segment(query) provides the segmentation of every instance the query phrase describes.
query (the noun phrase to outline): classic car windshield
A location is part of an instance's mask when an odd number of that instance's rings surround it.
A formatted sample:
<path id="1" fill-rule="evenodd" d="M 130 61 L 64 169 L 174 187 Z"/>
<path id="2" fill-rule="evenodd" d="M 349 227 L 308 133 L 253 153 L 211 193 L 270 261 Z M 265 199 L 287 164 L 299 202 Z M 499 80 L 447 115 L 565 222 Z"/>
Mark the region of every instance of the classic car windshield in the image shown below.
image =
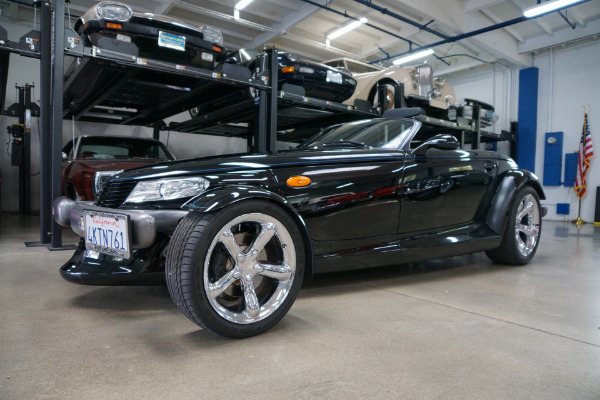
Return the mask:
<path id="1" fill-rule="evenodd" d="M 321 149 L 334 146 L 341 147 L 355 147 L 396 149 L 404 147 L 405 144 L 409 142 L 415 127 L 415 122 L 407 119 L 396 119 L 392 120 L 380 119 L 372 119 L 337 125 L 327 128 L 304 143 L 298 148 L 317 148 Z"/>
<path id="2" fill-rule="evenodd" d="M 76 159 L 128 159 L 137 158 L 163 160 L 170 160 L 171 158 L 167 155 L 162 147 L 157 142 L 136 139 L 101 137 L 88 137 L 82 139 Z"/>

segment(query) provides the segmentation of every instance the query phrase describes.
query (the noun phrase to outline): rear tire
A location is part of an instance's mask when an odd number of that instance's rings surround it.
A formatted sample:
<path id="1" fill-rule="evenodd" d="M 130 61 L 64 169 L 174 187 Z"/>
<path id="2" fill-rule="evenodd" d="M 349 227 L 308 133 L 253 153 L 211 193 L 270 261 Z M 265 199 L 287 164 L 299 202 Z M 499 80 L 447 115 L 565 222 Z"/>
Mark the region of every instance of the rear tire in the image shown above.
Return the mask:
<path id="1" fill-rule="evenodd" d="M 536 191 L 530 187 L 524 187 L 517 192 L 508 215 L 508 219 L 500 246 L 495 249 L 486 251 L 487 256 L 493 261 L 504 264 L 513 265 L 523 265 L 528 263 L 532 259 L 536 252 L 541 235 L 542 221 L 542 217 L 539 197 Z"/>
<path id="2" fill-rule="evenodd" d="M 276 204 L 264 201 L 250 200 L 237 203 L 213 213 L 190 213 L 180 222 L 173 235 L 167 252 L 165 269 L 167 285 L 172 298 L 179 310 L 198 326 L 220 335 L 233 338 L 242 338 L 259 334 L 269 329 L 279 322 L 292 306 L 302 283 L 306 256 L 302 235 L 293 218 Z"/>

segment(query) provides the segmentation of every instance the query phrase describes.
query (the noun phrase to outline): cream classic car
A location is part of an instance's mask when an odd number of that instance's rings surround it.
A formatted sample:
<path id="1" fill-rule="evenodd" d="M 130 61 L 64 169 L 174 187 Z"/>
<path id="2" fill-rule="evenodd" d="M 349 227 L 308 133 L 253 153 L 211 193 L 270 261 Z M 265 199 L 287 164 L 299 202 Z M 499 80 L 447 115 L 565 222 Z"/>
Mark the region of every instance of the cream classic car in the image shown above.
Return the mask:
<path id="1" fill-rule="evenodd" d="M 489 126 L 498 119 L 491 105 L 474 100 L 466 99 L 465 106 L 457 107 L 454 88 L 443 79 L 434 76 L 431 66 L 425 64 L 413 67 L 392 66 L 385 68 L 346 58 L 327 60 L 323 63 L 346 72 L 350 72 L 357 82 L 356 90 L 353 95 L 344 102 L 345 104 L 354 105 L 356 100 L 364 100 L 370 102 L 373 107 L 378 108 L 381 102 L 377 92 L 377 86 L 381 84 L 386 86 L 387 100 L 387 109 L 400 107 L 401 99 L 396 99 L 394 84 L 403 83 L 406 104 L 409 108 L 414 106 L 423 108 L 428 116 L 449 120 L 455 120 L 462 117 L 468 120 L 472 120 L 473 105 L 479 105 L 481 109 L 481 116 L 482 126 Z"/>

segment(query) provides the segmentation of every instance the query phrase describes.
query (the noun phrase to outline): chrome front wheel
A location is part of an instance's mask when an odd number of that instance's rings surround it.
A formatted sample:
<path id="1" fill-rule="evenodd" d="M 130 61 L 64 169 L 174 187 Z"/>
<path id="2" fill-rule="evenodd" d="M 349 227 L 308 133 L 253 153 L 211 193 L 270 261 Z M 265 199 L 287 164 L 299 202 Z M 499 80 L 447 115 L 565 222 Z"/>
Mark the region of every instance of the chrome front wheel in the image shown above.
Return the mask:
<path id="1" fill-rule="evenodd" d="M 274 326 L 290 309 L 298 293 L 304 274 L 305 254 L 303 237 L 294 219 L 278 205 L 258 200 L 250 200 L 237 203 L 213 213 L 191 213 L 182 220 L 173 234 L 167 251 L 165 267 L 167 283 L 171 296 L 178 308 L 191 320 L 201 327 L 224 336 L 238 338 L 259 334 Z"/>

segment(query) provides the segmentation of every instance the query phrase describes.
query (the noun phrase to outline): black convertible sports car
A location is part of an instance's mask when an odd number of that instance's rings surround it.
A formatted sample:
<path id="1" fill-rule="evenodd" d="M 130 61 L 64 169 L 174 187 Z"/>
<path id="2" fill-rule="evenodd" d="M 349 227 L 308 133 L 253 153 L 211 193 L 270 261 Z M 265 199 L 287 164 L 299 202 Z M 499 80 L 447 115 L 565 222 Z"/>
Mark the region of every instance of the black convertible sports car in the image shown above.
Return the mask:
<path id="1" fill-rule="evenodd" d="M 60 198 L 54 202 L 54 219 L 82 236 L 78 249 L 60 272 L 69 281 L 87 284 L 137 284 L 166 281 L 175 304 L 191 321 L 211 331 L 228 337 L 244 337 L 261 333 L 276 324 L 290 310 L 303 280 L 315 273 L 389 265 L 483 251 L 495 262 L 517 265 L 528 263 L 536 252 L 541 232 L 541 219 L 547 209 L 539 204 L 545 197 L 536 175 L 518 168 L 510 157 L 487 151 L 463 151 L 454 136 L 443 134 L 434 135 L 408 116 L 416 115 L 421 109 L 394 109 L 379 118 L 336 125 L 326 129 L 296 149 L 271 155 L 253 154 L 179 161 L 125 171 L 108 180 L 95 204 Z"/>
<path id="2" fill-rule="evenodd" d="M 216 63 L 224 58 L 226 51 L 223 46 L 223 38 L 221 33 L 218 29 L 208 26 L 195 27 L 173 18 L 158 14 L 135 12 L 126 4 L 111 1 L 98 3 L 92 7 L 77 20 L 74 29 L 85 40 L 87 45 L 116 49 L 129 43 L 133 43 L 137 49 L 139 57 L 160 60 L 179 64 L 195 66 L 213 70 Z"/>

